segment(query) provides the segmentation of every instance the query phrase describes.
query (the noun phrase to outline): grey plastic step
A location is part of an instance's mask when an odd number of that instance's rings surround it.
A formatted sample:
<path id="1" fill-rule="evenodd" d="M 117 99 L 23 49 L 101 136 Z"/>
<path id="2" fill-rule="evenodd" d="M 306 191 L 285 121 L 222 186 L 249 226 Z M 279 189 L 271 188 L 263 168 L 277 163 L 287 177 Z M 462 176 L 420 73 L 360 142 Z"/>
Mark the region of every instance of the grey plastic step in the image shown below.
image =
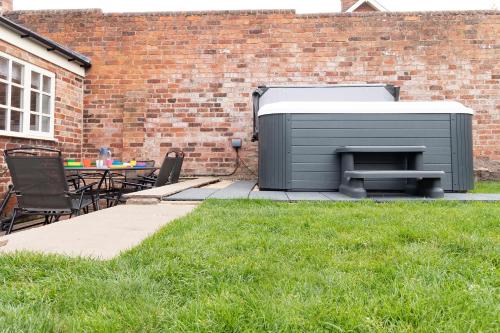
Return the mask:
<path id="1" fill-rule="evenodd" d="M 409 152 L 423 152 L 426 150 L 426 146 L 346 146 L 336 149 L 336 153 L 347 153 L 351 152 L 355 153 L 360 152 L 364 152 L 371 153 L 369 152 L 378 153 L 384 153 L 388 152 L 397 153 L 402 152 L 400 153 Z"/>
<path id="2" fill-rule="evenodd" d="M 364 178 L 379 179 L 402 178 L 441 178 L 445 176 L 445 171 L 431 171 L 409 170 L 364 170 L 366 171 L 357 170 L 355 171 L 345 171 L 344 174 L 345 177 L 354 178 Z"/>

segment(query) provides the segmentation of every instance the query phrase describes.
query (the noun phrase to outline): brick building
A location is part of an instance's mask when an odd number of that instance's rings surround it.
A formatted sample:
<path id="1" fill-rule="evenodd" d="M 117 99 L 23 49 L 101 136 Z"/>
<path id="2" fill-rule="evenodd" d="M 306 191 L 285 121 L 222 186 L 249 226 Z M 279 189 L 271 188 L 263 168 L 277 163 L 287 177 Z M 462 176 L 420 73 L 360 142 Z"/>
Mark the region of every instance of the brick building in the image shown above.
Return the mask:
<path id="1" fill-rule="evenodd" d="M 0 150 L 25 145 L 40 145 L 57 147 L 64 151 L 65 156 L 78 158 L 82 156 L 83 112 L 83 87 L 85 70 L 82 66 L 87 67 L 91 64 L 87 58 L 75 52 L 29 30 L 5 18 L 0 15 Z M 0 181 L 3 190 L 10 179 L 8 175 L 2 171 L 0 175 Z"/>
<path id="2" fill-rule="evenodd" d="M 381 5 L 378 1 L 374 0 L 341 0 L 341 12 L 350 12 L 348 13 L 357 12 L 384 12 L 388 10 Z"/>
<path id="3" fill-rule="evenodd" d="M 173 148 L 186 151 L 185 174 L 225 174 L 233 169 L 235 157 L 230 144 L 231 137 L 243 138 L 242 158 L 251 168 L 256 169 L 256 144 L 250 142 L 252 131 L 251 93 L 259 85 L 304 85 L 350 83 L 388 83 L 401 86 L 401 100 L 456 100 L 474 109 L 474 153 L 477 167 L 500 172 L 500 11 L 432 12 L 394 13 L 380 11 L 310 15 L 298 15 L 293 10 L 162 13 L 105 13 L 97 10 L 10 11 L 12 2 L 2 1 L 7 4 L 4 16 L 92 59 L 92 67 L 83 75 L 73 75 L 52 67 L 61 95 L 55 110 L 55 133 L 60 145 L 74 156 L 96 157 L 98 147 L 110 145 L 116 158 L 152 158 L 160 160 L 165 152 Z M 0 136 L 4 145 L 24 143 L 25 139 Z"/>

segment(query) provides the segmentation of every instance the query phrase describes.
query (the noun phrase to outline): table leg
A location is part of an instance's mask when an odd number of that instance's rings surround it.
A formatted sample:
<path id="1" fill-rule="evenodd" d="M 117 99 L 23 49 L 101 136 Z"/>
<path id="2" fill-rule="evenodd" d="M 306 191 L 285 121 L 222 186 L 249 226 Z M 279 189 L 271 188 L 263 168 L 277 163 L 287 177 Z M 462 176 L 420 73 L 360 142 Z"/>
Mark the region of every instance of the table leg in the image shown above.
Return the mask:
<path id="1" fill-rule="evenodd" d="M 102 185 L 105 181 L 108 173 L 109 173 L 109 170 L 105 170 L 98 185 L 98 189 L 101 190 L 102 186 Z"/>

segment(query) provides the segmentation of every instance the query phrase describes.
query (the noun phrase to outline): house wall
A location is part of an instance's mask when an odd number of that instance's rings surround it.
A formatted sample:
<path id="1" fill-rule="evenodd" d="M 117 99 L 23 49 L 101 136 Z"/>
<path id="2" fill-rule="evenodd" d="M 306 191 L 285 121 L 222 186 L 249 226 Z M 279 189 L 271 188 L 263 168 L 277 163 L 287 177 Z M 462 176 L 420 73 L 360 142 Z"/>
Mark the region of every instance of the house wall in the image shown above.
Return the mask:
<path id="1" fill-rule="evenodd" d="M 370 12 L 379 11 L 370 5 L 366 3 L 365 3 L 363 4 L 357 8 L 356 8 L 355 12 Z"/>
<path id="2" fill-rule="evenodd" d="M 83 78 L 72 73 L 11 45 L 0 40 L 0 51 L 27 62 L 52 72 L 56 74 L 56 88 L 54 128 L 55 140 L 53 141 L 28 139 L 5 136 L 0 136 L 0 150 L 18 147 L 22 145 L 38 145 L 54 147 L 62 150 L 65 157 L 72 158 L 81 158 L 82 154 L 83 116 Z M 6 190 L 6 185 L 11 181 L 4 161 L 3 154 L 0 154 L 0 194 Z"/>
<path id="3" fill-rule="evenodd" d="M 308 85 L 346 83 L 388 83 L 401 86 L 401 99 L 427 101 L 456 100 L 474 109 L 474 150 L 476 166 L 500 171 L 500 11 L 404 13 L 369 13 L 314 15 L 298 15 L 291 11 L 252 11 L 232 12 L 104 14 L 98 10 L 78 11 L 29 11 L 7 13 L 9 17 L 92 58 L 93 64 L 85 80 L 83 152 L 86 156 L 93 157 L 100 146 L 112 146 L 115 156 L 127 159 L 132 157 L 161 159 L 165 152 L 173 148 L 186 151 L 185 174 L 230 173 L 234 164 L 234 153 L 230 145 L 230 137 L 244 138 L 242 157 L 251 168 L 257 169 L 257 144 L 250 142 L 252 127 L 251 92 L 259 85 Z"/>
<path id="4" fill-rule="evenodd" d="M 13 0 L 0 0 L 0 12 L 9 11 L 13 10 Z"/>
<path id="5" fill-rule="evenodd" d="M 358 0 L 341 0 L 341 11 L 344 12 L 345 12 L 354 5 L 354 4 L 358 2 Z"/>

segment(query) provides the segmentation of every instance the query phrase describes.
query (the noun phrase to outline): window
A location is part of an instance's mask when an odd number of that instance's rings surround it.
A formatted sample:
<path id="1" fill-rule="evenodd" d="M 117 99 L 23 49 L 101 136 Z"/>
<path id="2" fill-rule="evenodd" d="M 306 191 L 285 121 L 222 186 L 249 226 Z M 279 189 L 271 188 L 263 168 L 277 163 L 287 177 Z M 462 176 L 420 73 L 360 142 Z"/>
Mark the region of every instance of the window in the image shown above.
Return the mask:
<path id="1" fill-rule="evenodd" d="M 52 73 L 31 64 L 21 61 L 6 54 L 0 52 L 0 135 L 25 137 L 30 138 L 53 138 L 55 75 Z"/>

